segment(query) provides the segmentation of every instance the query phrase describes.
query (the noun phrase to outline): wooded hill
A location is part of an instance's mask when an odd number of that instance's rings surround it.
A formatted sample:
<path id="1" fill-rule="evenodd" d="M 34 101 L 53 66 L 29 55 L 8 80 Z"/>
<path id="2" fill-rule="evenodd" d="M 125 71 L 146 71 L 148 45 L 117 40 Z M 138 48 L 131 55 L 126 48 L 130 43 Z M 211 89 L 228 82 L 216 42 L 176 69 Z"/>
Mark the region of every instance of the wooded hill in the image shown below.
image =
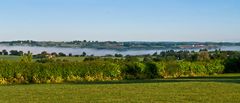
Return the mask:
<path id="1" fill-rule="evenodd" d="M 104 49 L 123 50 L 127 50 L 132 49 L 141 50 L 160 49 L 198 49 L 203 48 L 212 49 L 216 49 L 222 46 L 240 46 L 240 42 L 235 43 L 231 42 L 153 42 L 133 41 L 127 42 L 107 41 L 89 41 L 85 40 L 81 41 L 77 40 L 73 41 L 39 41 L 25 40 L 23 41 L 8 41 L 0 42 L 0 45 L 15 46 L 31 46 L 50 47 L 58 47 L 77 48 L 85 48 Z"/>

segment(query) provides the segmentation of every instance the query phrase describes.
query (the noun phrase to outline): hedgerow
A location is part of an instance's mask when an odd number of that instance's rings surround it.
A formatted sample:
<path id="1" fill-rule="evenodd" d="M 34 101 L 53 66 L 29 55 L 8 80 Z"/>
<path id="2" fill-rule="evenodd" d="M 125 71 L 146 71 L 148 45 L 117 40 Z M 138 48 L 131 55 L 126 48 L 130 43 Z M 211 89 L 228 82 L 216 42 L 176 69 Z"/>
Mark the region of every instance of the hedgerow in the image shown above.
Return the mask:
<path id="1" fill-rule="evenodd" d="M 203 62 L 203 61 L 192 62 L 186 61 L 161 61 L 157 62 L 125 61 L 121 60 L 117 61 L 99 60 L 88 61 L 80 62 L 73 62 L 55 61 L 43 63 L 35 62 L 12 61 L 8 61 L 2 60 L 0 63 L 0 84 L 9 84 L 32 83 L 54 83 L 75 82 L 79 82 L 102 81 L 118 80 L 129 79 L 143 79 L 166 78 L 176 78 L 184 76 L 189 76 L 210 75 L 218 73 L 222 73 L 224 70 L 224 66 L 221 60 L 215 60 Z"/>

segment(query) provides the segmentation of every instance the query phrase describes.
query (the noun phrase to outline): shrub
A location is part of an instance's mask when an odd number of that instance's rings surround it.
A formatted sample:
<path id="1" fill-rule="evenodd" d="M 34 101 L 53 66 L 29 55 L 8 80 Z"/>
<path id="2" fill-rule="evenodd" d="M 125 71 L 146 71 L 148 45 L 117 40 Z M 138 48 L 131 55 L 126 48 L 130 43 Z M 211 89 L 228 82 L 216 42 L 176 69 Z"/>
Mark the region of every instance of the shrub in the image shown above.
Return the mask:
<path id="1" fill-rule="evenodd" d="M 179 64 L 175 61 L 171 61 L 166 63 L 166 68 L 164 70 L 167 75 L 167 76 L 174 77 L 180 77 L 182 72 L 181 71 Z"/>
<path id="2" fill-rule="evenodd" d="M 6 81 L 8 84 L 17 83 L 61 83 L 65 81 L 77 80 L 81 81 L 83 77 L 86 81 L 97 81 L 114 80 L 118 80 L 122 79 L 121 74 L 121 69 L 119 65 L 117 64 L 105 61 L 99 61 L 77 62 L 50 62 L 46 63 L 30 62 L 16 62 L 4 61 L 0 61 L 0 71 L 1 83 L 5 83 Z M 95 79 L 90 79 L 90 78 L 94 78 Z"/>
<path id="3" fill-rule="evenodd" d="M 227 73 L 240 73 L 240 56 L 235 56 L 237 57 L 227 58 L 229 59 L 225 60 L 225 65 L 224 63 L 225 67 L 224 72 Z"/>
<path id="4" fill-rule="evenodd" d="M 201 61 L 192 62 L 184 61 L 168 61 L 152 62 L 150 61 L 145 63 L 143 62 L 131 62 L 123 60 L 93 60 L 81 62 L 75 62 L 53 61 L 44 63 L 34 62 L 27 62 L 19 61 L 21 62 L 11 61 L 6 61 L 0 60 L 0 84 L 8 84 L 31 83 L 55 83 L 87 81 L 107 81 L 111 80 L 134 79 L 152 79 L 161 77 L 164 78 L 175 78 L 183 76 L 191 76 L 206 75 L 210 75 L 218 73 L 222 73 L 224 69 L 223 61 L 219 60 Z"/>
<path id="5" fill-rule="evenodd" d="M 159 77 L 158 68 L 157 64 L 153 62 L 149 62 L 147 63 L 146 64 L 146 68 L 144 72 L 146 74 L 147 78 L 153 79 L 154 78 L 158 78 Z"/>
<path id="6" fill-rule="evenodd" d="M 141 79 L 145 78 L 144 73 L 143 74 L 145 67 L 145 65 L 139 62 L 130 62 L 126 63 L 124 68 L 123 71 L 124 74 L 126 78 L 124 79 Z"/>

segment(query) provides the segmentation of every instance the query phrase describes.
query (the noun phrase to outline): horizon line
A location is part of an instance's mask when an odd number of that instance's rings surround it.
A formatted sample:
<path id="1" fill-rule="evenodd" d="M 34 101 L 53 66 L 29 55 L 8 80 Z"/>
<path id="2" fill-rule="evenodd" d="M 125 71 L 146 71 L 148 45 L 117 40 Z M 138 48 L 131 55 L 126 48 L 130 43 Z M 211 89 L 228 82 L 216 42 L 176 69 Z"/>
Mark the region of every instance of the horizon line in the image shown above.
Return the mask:
<path id="1" fill-rule="evenodd" d="M 153 41 L 149 40 L 125 40 L 127 41 L 121 40 L 86 40 L 87 42 L 91 41 L 90 42 L 96 41 L 101 42 L 190 42 L 205 43 L 240 43 L 240 41 L 186 41 L 188 40 L 179 41 L 163 40 L 155 41 L 157 40 L 151 40 Z M 44 42 L 65 42 L 80 41 L 85 41 L 83 40 L 26 40 L 28 39 L 24 40 L 20 40 L 20 39 L 18 40 L 0 40 L 0 42 L 6 42 L 21 41 L 29 41 Z"/>

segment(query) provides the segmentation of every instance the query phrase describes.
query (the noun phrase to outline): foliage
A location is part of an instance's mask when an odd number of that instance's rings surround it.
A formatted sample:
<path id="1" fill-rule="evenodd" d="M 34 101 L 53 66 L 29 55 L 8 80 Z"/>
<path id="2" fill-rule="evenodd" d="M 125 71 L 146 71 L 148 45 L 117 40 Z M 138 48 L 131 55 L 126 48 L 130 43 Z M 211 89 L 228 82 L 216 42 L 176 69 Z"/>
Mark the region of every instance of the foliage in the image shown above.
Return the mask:
<path id="1" fill-rule="evenodd" d="M 229 57 L 229 58 L 225 60 L 225 68 L 224 72 L 229 73 L 240 73 L 240 54 L 236 54 L 238 55 L 235 55 L 231 57 Z"/>
<path id="2" fill-rule="evenodd" d="M 143 63 L 137 62 L 128 62 L 126 63 L 125 64 L 123 70 L 123 74 L 126 80 L 127 79 L 141 79 L 145 78 L 144 72 L 145 68 L 145 65 Z"/>
<path id="3" fill-rule="evenodd" d="M 33 59 L 32 53 L 28 52 L 29 53 L 25 54 L 22 56 L 20 61 L 26 63 L 32 62 L 32 57 Z"/>
<path id="4" fill-rule="evenodd" d="M 239 66 L 240 56 L 240 52 L 235 52 L 219 51 L 209 52 L 205 50 L 200 52 L 178 51 L 176 52 L 172 50 L 163 52 L 159 54 L 155 53 L 154 56 L 150 55 L 138 56 L 130 56 L 115 58 L 117 57 L 103 57 L 97 56 L 75 57 L 55 57 L 47 52 L 43 52 L 37 56 L 41 58 L 33 62 L 32 58 L 32 54 L 30 52 L 22 56 L 20 61 L 12 61 L 0 60 L 0 80 L 2 84 L 23 83 L 60 83 L 67 82 L 90 81 L 103 81 L 129 79 L 144 79 L 167 78 L 178 78 L 182 77 L 203 76 L 219 74 L 226 72 L 240 72 Z M 73 58 L 77 59 L 81 59 L 80 61 L 76 60 L 73 60 Z"/>
<path id="5" fill-rule="evenodd" d="M 152 62 L 148 62 L 145 64 L 146 66 L 144 73 L 146 74 L 147 78 L 154 79 L 154 78 L 158 78 L 159 76 L 159 70 L 158 69 L 160 68 L 158 68 L 156 63 Z"/>
<path id="6" fill-rule="evenodd" d="M 0 61 L 0 79 L 2 79 L 3 83 L 9 83 L 7 84 L 16 83 L 59 83 L 66 82 L 89 81 L 107 81 L 111 80 L 134 79 L 143 79 L 166 78 L 176 78 L 186 76 L 197 76 L 217 74 L 222 73 L 224 69 L 223 61 L 219 60 L 213 60 L 206 62 L 200 61 L 196 62 L 182 61 L 171 61 L 149 62 L 139 62 L 128 61 L 120 59 L 105 59 L 87 60 L 83 62 L 77 62 L 60 60 L 46 59 L 42 59 L 42 61 L 32 62 L 25 54 L 20 62 L 14 61 L 6 61 L 4 60 Z"/>
<path id="7" fill-rule="evenodd" d="M 4 83 L 34 83 L 59 83 L 70 81 L 75 78 L 80 78 L 74 80 L 91 81 L 96 81 L 115 80 L 121 80 L 121 75 L 120 77 L 121 72 L 120 67 L 118 64 L 110 63 L 112 62 L 99 61 L 79 62 L 50 62 L 46 63 L 28 62 L 20 62 L 0 61 L 0 78 L 4 80 Z"/>

